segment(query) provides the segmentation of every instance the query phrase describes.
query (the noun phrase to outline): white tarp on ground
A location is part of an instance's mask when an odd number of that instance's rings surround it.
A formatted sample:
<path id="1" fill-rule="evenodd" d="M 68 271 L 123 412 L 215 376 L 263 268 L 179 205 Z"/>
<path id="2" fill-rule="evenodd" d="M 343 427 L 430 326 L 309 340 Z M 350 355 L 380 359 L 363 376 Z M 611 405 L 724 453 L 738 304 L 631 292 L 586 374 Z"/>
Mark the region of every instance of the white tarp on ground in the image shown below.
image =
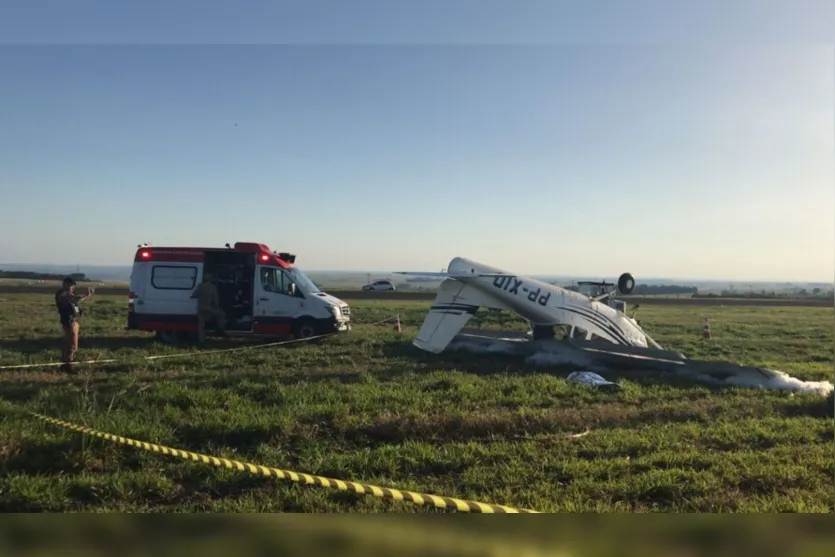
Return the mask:
<path id="1" fill-rule="evenodd" d="M 621 388 L 618 384 L 607 380 L 601 376 L 595 373 L 587 371 L 571 372 L 566 378 L 566 381 L 569 382 L 586 385 L 594 387 L 600 387 L 614 389 Z"/>

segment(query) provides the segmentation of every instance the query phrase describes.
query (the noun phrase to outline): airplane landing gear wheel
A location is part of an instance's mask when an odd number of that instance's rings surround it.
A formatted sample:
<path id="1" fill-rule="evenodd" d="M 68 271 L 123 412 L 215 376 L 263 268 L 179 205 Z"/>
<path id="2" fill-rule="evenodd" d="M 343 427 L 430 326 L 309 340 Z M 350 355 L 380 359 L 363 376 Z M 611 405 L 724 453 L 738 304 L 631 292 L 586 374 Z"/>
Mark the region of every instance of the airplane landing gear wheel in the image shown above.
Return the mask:
<path id="1" fill-rule="evenodd" d="M 623 273 L 618 280 L 617 287 L 619 292 L 623 294 L 628 294 L 632 292 L 635 286 L 635 280 L 633 276 L 629 273 Z"/>

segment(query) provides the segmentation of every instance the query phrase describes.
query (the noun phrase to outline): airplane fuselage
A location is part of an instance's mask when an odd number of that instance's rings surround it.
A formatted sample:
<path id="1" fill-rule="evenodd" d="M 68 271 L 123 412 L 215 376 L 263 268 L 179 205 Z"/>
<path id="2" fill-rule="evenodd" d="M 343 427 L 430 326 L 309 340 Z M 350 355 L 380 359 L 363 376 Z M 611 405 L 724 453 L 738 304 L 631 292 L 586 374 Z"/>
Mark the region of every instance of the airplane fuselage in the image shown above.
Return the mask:
<path id="1" fill-rule="evenodd" d="M 528 277 L 521 277 L 500 269 L 457 256 L 449 263 L 448 272 L 456 275 L 456 278 L 499 302 L 495 307 L 513 311 L 537 326 L 567 325 L 580 328 L 592 334 L 619 344 L 646 347 L 648 338 L 645 332 L 631 319 L 614 308 L 567 289 Z M 509 276 L 467 278 L 460 275 L 479 273 L 503 273 Z"/>

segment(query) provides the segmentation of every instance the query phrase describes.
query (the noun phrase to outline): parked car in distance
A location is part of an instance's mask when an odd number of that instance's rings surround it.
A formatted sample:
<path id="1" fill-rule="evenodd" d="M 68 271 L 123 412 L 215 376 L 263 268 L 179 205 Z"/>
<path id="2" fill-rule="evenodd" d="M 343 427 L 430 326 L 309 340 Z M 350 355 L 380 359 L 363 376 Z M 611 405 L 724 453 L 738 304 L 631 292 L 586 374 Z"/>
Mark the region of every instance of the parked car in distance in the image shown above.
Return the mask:
<path id="1" fill-rule="evenodd" d="M 393 283 L 389 280 L 378 280 L 365 285 L 362 288 L 363 291 L 394 291 L 395 287 Z"/>

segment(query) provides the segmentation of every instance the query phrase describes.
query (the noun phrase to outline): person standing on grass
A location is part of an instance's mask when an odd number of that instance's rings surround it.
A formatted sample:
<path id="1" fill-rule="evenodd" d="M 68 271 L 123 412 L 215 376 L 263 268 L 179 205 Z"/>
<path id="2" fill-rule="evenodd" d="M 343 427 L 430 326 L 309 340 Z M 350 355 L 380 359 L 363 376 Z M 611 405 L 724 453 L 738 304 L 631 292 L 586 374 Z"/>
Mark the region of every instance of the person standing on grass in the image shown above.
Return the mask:
<path id="1" fill-rule="evenodd" d="M 212 280 L 212 273 L 204 273 L 202 282 L 195 289 L 190 298 L 197 299 L 198 335 L 198 341 L 201 342 L 205 341 L 205 328 L 208 321 L 214 318 L 217 324 L 217 333 L 225 337 L 225 323 L 226 319 L 225 312 L 220 308 L 218 291 Z"/>
<path id="2" fill-rule="evenodd" d="M 55 302 L 64 334 L 62 350 L 62 370 L 69 373 L 73 372 L 72 364 L 75 360 L 78 349 L 79 334 L 80 328 L 78 319 L 82 313 L 80 304 L 92 297 L 95 291 L 92 287 L 88 289 L 87 296 L 79 297 L 75 291 L 76 283 L 74 279 L 67 277 L 62 281 L 62 288 L 55 293 Z"/>

